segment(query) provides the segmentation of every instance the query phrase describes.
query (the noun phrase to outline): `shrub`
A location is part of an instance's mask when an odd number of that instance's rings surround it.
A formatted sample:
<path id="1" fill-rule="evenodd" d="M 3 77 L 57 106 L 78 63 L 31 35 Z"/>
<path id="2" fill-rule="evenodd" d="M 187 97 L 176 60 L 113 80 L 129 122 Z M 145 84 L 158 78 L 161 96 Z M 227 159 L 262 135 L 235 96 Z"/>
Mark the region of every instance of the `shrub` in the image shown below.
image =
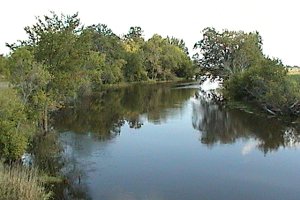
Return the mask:
<path id="1" fill-rule="evenodd" d="M 20 158 L 26 150 L 28 143 L 29 138 L 34 130 L 33 124 L 29 122 L 26 116 L 25 109 L 15 90 L 10 88 L 6 89 L 0 90 L 0 157 L 1 157 L 7 160 L 16 160 Z"/>
<path id="2" fill-rule="evenodd" d="M 289 78 L 287 75 L 287 71 L 282 65 L 282 64 L 275 60 L 266 59 L 260 63 L 242 72 L 234 74 L 227 80 L 225 81 L 224 86 L 225 90 L 224 95 L 228 98 L 239 100 L 243 99 L 252 100 L 261 104 L 269 109 L 282 112 L 289 112 L 289 107 L 298 100 L 300 99 L 300 86 L 298 82 Z"/>

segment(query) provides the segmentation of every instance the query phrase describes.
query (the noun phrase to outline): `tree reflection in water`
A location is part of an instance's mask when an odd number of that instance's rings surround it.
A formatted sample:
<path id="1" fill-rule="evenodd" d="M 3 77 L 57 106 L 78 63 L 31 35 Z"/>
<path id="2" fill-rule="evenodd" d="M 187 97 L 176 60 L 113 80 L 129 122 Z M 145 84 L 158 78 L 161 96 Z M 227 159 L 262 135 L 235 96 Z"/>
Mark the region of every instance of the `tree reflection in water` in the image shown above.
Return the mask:
<path id="1" fill-rule="evenodd" d="M 61 132 L 66 131 L 72 131 L 78 133 L 92 133 L 97 138 L 105 140 L 113 138 L 119 134 L 120 134 L 120 129 L 126 121 L 131 128 L 137 129 L 143 127 L 143 117 L 147 117 L 147 121 L 158 124 L 166 120 L 177 112 L 181 112 L 183 102 L 186 102 L 194 93 L 195 89 L 185 89 L 183 90 L 171 88 L 169 84 L 156 85 L 133 85 L 125 88 L 113 89 L 108 90 L 88 96 L 81 97 L 78 101 L 75 107 L 68 107 L 56 115 L 55 127 Z"/>
<path id="2" fill-rule="evenodd" d="M 68 161 L 63 170 L 69 182 L 63 192 L 69 195 L 64 194 L 64 199 L 89 199 L 83 171 L 87 166 L 80 166 L 76 161 L 76 157 L 86 157 L 83 155 L 92 155 L 93 150 L 91 143 L 90 136 L 97 141 L 112 140 L 121 133 L 121 128 L 124 124 L 128 124 L 129 128 L 137 129 L 141 129 L 146 121 L 157 125 L 165 122 L 173 116 L 177 116 L 182 113 L 188 104 L 192 110 L 192 126 L 201 133 L 200 138 L 200 142 L 212 148 L 216 144 L 230 144 L 235 142 L 240 139 L 246 139 L 249 141 L 242 150 L 242 154 L 246 154 L 254 148 L 258 148 L 265 154 L 271 151 L 275 151 L 281 147 L 294 147 L 300 144 L 299 127 L 287 126 L 281 121 L 274 119 L 267 119 L 266 117 L 247 113 L 237 109 L 228 109 L 204 98 L 194 94 L 198 89 L 178 88 L 174 88 L 171 84 L 153 85 L 143 85 L 139 84 L 123 88 L 107 90 L 79 98 L 74 106 L 67 107 L 60 112 L 55 117 L 55 128 L 60 132 L 72 131 L 77 134 L 68 134 L 63 140 L 65 147 L 65 156 Z M 72 148 L 77 145 L 79 146 L 77 153 L 82 153 L 82 155 L 74 155 Z M 69 144 L 70 141 L 77 141 L 81 144 Z M 103 142 L 101 147 L 96 148 L 104 148 L 107 143 Z M 80 137 L 83 134 L 88 137 Z M 79 138 L 68 138 L 66 137 L 77 137 Z M 92 163 L 85 163 L 85 165 L 89 165 Z"/>
<path id="3" fill-rule="evenodd" d="M 201 132 L 201 143 L 211 146 L 218 143 L 223 144 L 235 143 L 234 142 L 239 139 L 253 139 L 257 141 L 257 147 L 266 154 L 267 153 L 276 150 L 280 147 L 295 147 L 300 145 L 300 135 L 297 127 L 288 126 L 280 120 L 274 118 L 268 119 L 267 117 L 256 114 L 252 114 L 236 109 L 227 109 L 223 106 L 208 100 L 197 94 L 197 98 L 192 102 L 193 112 L 192 121 L 193 127 Z"/>
<path id="4" fill-rule="evenodd" d="M 188 89 L 182 90 L 171 87 L 172 84 L 163 84 L 143 85 L 139 84 L 123 88 L 114 89 L 110 89 L 97 93 L 79 98 L 74 106 L 67 107 L 59 112 L 55 117 L 55 128 L 60 132 L 70 131 L 79 134 L 84 134 L 100 140 L 111 140 L 120 134 L 121 128 L 126 122 L 131 128 L 138 129 L 143 127 L 143 118 L 152 123 L 158 124 L 167 120 L 170 116 L 175 115 L 182 111 L 182 104 L 190 99 L 196 89 Z M 64 155 L 65 165 L 61 170 L 66 177 L 67 183 L 61 187 L 61 191 L 58 191 L 58 199 L 89 199 L 86 185 L 84 170 L 85 166 L 79 166 L 76 160 L 76 156 L 72 148 L 75 146 L 80 147 L 84 147 L 83 151 L 92 153 L 93 150 L 89 148 L 85 141 L 81 139 L 71 138 L 66 137 L 75 137 L 79 135 L 74 134 L 72 135 L 67 135 L 61 139 L 65 150 Z M 80 144 L 69 143 L 80 140 Z M 85 163 L 88 165 L 91 163 Z"/>

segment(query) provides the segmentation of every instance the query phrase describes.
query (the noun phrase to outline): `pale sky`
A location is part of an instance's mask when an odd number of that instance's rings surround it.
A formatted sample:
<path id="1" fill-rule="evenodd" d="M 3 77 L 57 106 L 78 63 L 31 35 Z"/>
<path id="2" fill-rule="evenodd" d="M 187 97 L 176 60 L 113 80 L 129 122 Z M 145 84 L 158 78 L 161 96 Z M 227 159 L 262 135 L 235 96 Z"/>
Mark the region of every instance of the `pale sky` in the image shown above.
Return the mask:
<path id="1" fill-rule="evenodd" d="M 47 14 L 51 11 L 55 11 L 57 13 L 72 14 L 78 11 L 81 20 L 83 24 L 88 25 L 100 23 L 107 24 L 117 35 L 126 34 L 130 26 L 141 26 L 144 31 L 146 39 L 157 33 L 163 36 L 173 36 L 184 39 L 191 53 L 192 47 L 194 43 L 201 39 L 201 31 L 206 27 L 214 27 L 218 30 L 227 29 L 232 30 L 259 31 L 263 38 L 263 49 L 265 54 L 271 57 L 276 57 L 282 59 L 284 64 L 300 66 L 300 52 L 298 47 L 300 46 L 300 6 L 297 0 L 186 0 L 182 1 L 168 0 L 89 0 L 82 1 L 73 0 L 7 0 L 1 2 L 0 13 L 0 23 L 1 27 L 0 36 L 0 53 L 8 53 L 8 49 L 5 46 L 5 42 L 12 43 L 19 39 L 25 39 L 26 35 L 23 28 L 36 22 L 35 17 Z"/>

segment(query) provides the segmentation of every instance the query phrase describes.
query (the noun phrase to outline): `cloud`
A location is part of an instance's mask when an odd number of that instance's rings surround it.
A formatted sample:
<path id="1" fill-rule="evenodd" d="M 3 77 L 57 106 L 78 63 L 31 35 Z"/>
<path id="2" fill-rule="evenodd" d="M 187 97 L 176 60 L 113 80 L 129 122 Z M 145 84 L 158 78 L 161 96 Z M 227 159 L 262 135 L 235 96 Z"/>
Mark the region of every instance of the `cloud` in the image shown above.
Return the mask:
<path id="1" fill-rule="evenodd" d="M 257 142 L 255 141 L 250 141 L 248 142 L 244 145 L 242 149 L 241 154 L 245 156 L 246 155 L 250 154 L 255 148 L 257 146 Z"/>

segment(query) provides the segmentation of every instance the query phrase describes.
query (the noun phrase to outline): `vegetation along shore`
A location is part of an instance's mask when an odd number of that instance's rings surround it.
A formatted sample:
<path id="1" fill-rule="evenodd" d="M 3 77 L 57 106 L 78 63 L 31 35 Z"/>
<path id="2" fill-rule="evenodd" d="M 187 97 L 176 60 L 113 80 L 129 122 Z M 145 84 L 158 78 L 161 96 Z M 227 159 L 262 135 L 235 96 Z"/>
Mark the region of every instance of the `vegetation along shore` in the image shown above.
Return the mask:
<path id="1" fill-rule="evenodd" d="M 0 55 L 0 157 L 4 164 L 0 166 L 0 199 L 51 199 L 51 183 L 62 183 L 64 180 L 47 159 L 52 156 L 58 159 L 60 149 L 56 142 L 45 143 L 49 141 L 55 141 L 56 132 L 52 125 L 52 115 L 69 104 L 76 105 L 77 98 L 93 91 L 101 92 L 109 87 L 121 87 L 128 84 L 145 82 L 152 83 L 191 79 L 208 73 L 214 77 L 221 77 L 223 81 L 222 92 L 226 101 L 241 101 L 254 103 L 271 115 L 289 116 L 295 118 L 300 117 L 300 73 L 299 68 L 284 65 L 279 59 L 270 58 L 262 53 L 262 39 L 258 32 L 249 32 L 224 30 L 220 32 L 213 28 L 207 28 L 202 31 L 203 35 L 194 47 L 196 54 L 190 55 L 184 40 L 172 37 L 163 37 L 157 34 L 146 40 L 141 27 L 130 27 L 128 33 L 121 36 L 117 35 L 106 24 L 98 24 L 86 26 L 81 23 L 78 14 L 70 15 L 59 15 L 53 12 L 48 15 L 38 17 L 36 24 L 24 28 L 28 38 L 13 44 L 6 44 L 11 50 L 9 55 Z M 33 155 L 32 159 L 39 157 L 37 153 L 44 153 L 44 160 L 31 165 L 21 166 L 21 158 L 27 151 Z M 41 143 L 45 145 L 52 145 L 53 154 L 42 152 Z"/>

